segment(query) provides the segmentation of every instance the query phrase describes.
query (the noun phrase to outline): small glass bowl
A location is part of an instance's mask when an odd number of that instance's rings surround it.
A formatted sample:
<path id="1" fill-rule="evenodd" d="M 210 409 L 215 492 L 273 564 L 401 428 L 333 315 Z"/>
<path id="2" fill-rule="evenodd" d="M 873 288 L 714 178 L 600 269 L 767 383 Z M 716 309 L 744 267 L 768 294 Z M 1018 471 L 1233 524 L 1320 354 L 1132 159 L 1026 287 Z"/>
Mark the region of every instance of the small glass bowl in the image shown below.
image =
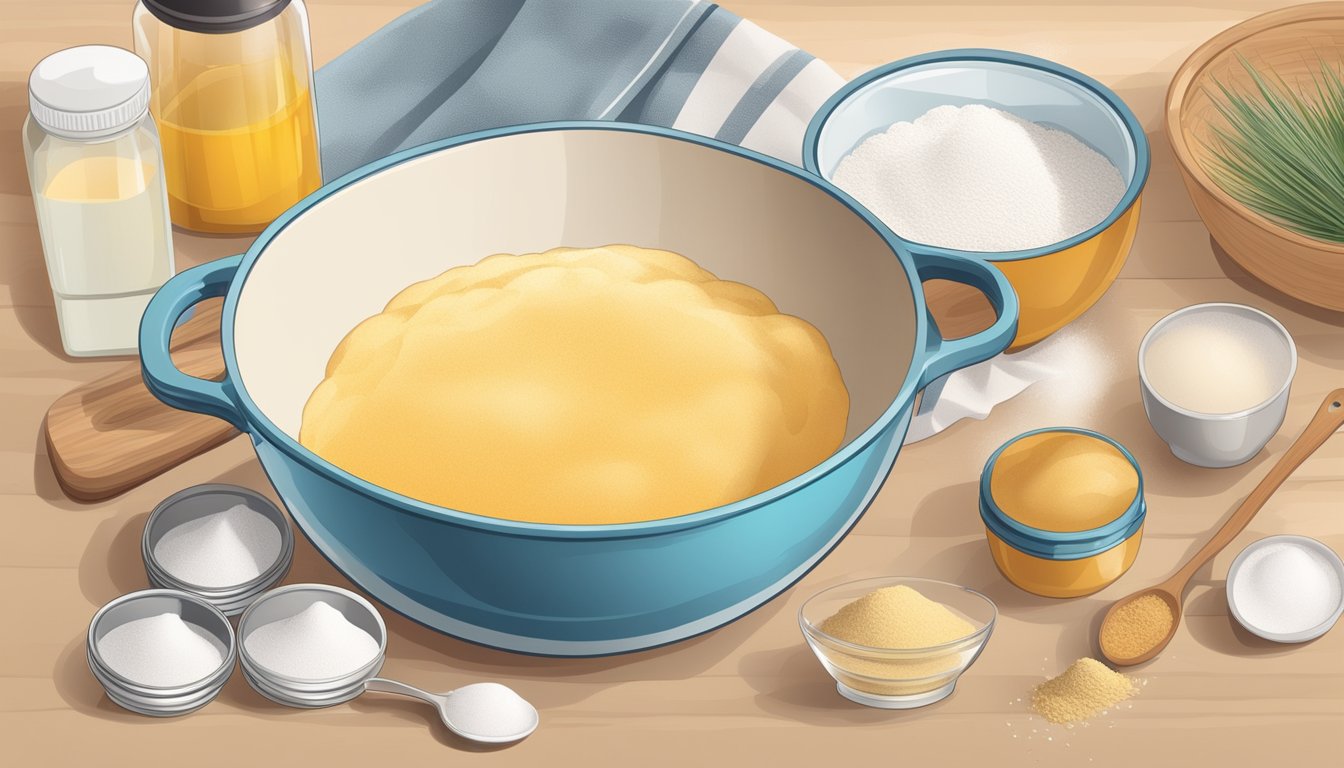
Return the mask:
<path id="1" fill-rule="evenodd" d="M 142 555 L 149 581 L 153 586 L 191 593 L 213 604 L 227 616 L 241 614 L 256 597 L 281 581 L 291 567 L 294 550 L 294 534 L 284 513 L 267 498 L 249 489 L 229 484 L 202 484 L 179 491 L 160 502 L 148 516 L 142 537 Z M 155 555 L 155 548 L 165 533 L 178 526 L 207 515 L 218 513 L 240 502 L 274 523 L 280 535 L 281 546 L 275 562 L 262 571 L 257 577 L 244 583 L 222 587 L 207 587 L 190 583 L 177 577 L 159 563 Z"/>
<path id="2" fill-rule="evenodd" d="M 228 620 L 216 607 L 198 596 L 175 590 L 151 589 L 134 592 L 115 599 L 99 610 L 92 619 L 87 634 L 87 660 L 92 673 L 105 690 L 110 700 L 126 709 L 140 714 L 163 717 L 187 714 L 201 708 L 216 697 L 232 674 L 237 656 L 237 643 L 233 629 Z M 148 685 L 125 677 L 113 670 L 103 659 L 97 645 L 108 632 L 129 622 L 165 613 L 176 613 L 186 622 L 209 633 L 224 651 L 222 664 L 204 678 L 186 685 L 170 687 Z"/>
<path id="3" fill-rule="evenodd" d="M 988 597 L 971 589 L 942 581 L 908 577 L 881 577 L 850 582 L 823 590 L 807 600 L 799 609 L 798 620 L 807 642 L 827 672 L 836 680 L 838 692 L 846 698 L 865 706 L 888 709 L 907 709 L 921 707 L 941 700 L 952 694 L 959 676 L 974 663 L 989 639 L 997 617 L 997 607 Z M 879 588 L 907 585 L 930 600 L 944 605 L 976 627 L 972 634 L 941 645 L 916 649 L 884 649 L 850 643 L 820 631 L 821 624 L 845 605 Z"/>
<path id="4" fill-rule="evenodd" d="M 253 602 L 242 615 L 237 631 L 240 666 L 248 683 L 259 693 L 275 702 L 288 706 L 310 708 L 332 706 L 355 698 L 365 690 L 365 682 L 378 673 L 385 659 L 387 643 L 387 631 L 380 614 L 368 600 L 348 590 L 321 584 L 294 584 L 270 591 Z M 254 629 L 297 615 L 317 601 L 325 602 L 342 613 L 347 620 L 371 635 L 378 644 L 377 655 L 360 668 L 334 678 L 316 679 L 294 677 L 262 666 L 248 653 L 246 640 Z"/>

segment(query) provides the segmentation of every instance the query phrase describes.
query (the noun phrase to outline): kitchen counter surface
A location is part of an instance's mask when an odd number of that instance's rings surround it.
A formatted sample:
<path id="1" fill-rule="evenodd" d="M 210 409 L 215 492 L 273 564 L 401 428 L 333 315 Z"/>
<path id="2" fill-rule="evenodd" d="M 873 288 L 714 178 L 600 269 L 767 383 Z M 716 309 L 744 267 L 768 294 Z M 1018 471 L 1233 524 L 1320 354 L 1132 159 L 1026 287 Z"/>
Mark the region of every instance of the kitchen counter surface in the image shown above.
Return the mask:
<path id="1" fill-rule="evenodd" d="M 1073 372 L 1002 405 L 985 422 L 967 422 L 904 450 L 885 488 L 852 535 L 794 589 L 734 625 L 672 647 L 616 658 L 566 661 L 514 656 L 454 641 L 386 612 L 391 637 L 385 674 L 436 691 L 488 679 L 509 683 L 539 707 L 543 726 L 523 744 L 477 757 L 435 722 L 432 710 L 416 702 L 375 696 L 319 712 L 287 710 L 260 697 L 236 674 L 218 700 L 194 715 L 161 722 L 126 713 L 107 700 L 86 668 L 84 632 L 99 605 L 146 584 L 138 542 L 147 512 L 162 498 L 187 485 L 221 480 L 271 492 L 246 440 L 237 439 L 113 500 L 88 506 L 65 498 L 52 474 L 40 430 L 45 411 L 57 396 L 124 363 L 63 357 L 24 170 L 19 130 L 25 114 L 27 72 L 45 53 L 83 43 L 131 44 L 127 0 L 3 0 L 0 9 L 0 452 L 0 762 L 11 765 L 430 765 L 466 761 L 506 765 L 932 764 L 1026 766 L 1325 765 L 1344 754 L 1344 627 L 1302 647 L 1279 647 L 1249 636 L 1229 618 L 1224 597 L 1225 571 L 1240 547 L 1267 534 L 1303 533 L 1344 552 L 1344 437 L 1338 436 L 1299 469 L 1234 544 L 1194 578 L 1184 623 L 1166 653 L 1134 672 L 1147 681 L 1140 697 L 1085 726 L 1062 729 L 1028 713 L 1025 701 L 1032 686 L 1089 653 L 1098 617 L 1110 600 L 1165 577 L 1250 490 L 1295 437 L 1326 392 L 1344 384 L 1344 318 L 1273 294 L 1215 251 L 1187 196 L 1162 129 L 1164 91 L 1174 70 L 1199 43 L 1227 26 L 1280 4 L 1258 0 L 1189 0 L 1181 4 L 1052 0 L 1017 7 L 993 2 L 926 3 L 729 0 L 723 5 L 826 60 L 845 76 L 918 52 L 966 45 L 1007 48 L 1050 58 L 1088 73 L 1115 89 L 1136 111 L 1153 145 L 1153 165 L 1136 244 L 1119 280 L 1094 309 L 1055 339 L 1053 355 Z M 1150 511 L 1143 548 L 1131 573 L 1098 595 L 1064 602 L 1033 597 L 1005 583 L 989 558 L 976 508 L 977 474 L 992 448 L 1021 431 L 1057 423 L 1098 429 L 1129 446 L 1145 470 Z M 1298 342 L 1300 361 L 1284 428 L 1251 463 L 1227 470 L 1199 470 L 1176 461 L 1147 424 L 1140 401 L 1134 357 L 1143 332 L 1164 314 L 1188 304 L 1214 300 L 1248 303 L 1280 318 Z M 966 584 L 995 598 L 1002 615 L 986 651 L 950 699 L 926 709 L 899 713 L 860 709 L 840 697 L 801 640 L 794 615 L 805 596 L 840 580 L 886 574 L 918 575 Z M 413 4 L 407 2 L 310 0 L 316 61 L 322 64 Z M 246 242 L 176 234 L 179 269 L 242 249 Z M 290 581 L 346 582 L 300 537 Z"/>

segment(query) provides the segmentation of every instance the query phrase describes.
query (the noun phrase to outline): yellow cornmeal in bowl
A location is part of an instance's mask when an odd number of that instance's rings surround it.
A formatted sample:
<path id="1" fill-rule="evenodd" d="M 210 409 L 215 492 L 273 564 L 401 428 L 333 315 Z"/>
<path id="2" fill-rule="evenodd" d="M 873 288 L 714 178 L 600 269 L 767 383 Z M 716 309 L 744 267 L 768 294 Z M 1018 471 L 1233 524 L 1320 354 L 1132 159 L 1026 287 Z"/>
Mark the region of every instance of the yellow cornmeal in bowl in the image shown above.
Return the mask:
<path id="1" fill-rule="evenodd" d="M 1060 724 L 1086 720 L 1137 694 L 1139 689 L 1130 678 L 1114 671 L 1099 661 L 1085 657 L 1074 662 L 1064 673 L 1041 684 L 1033 690 L 1031 701 L 1032 709 L 1053 723 Z"/>
<path id="2" fill-rule="evenodd" d="M 303 412 L 300 443 L 319 456 L 366 481 L 421 501 L 484 516 L 530 522 L 587 525 L 653 520 L 714 508 L 772 488 L 817 466 L 838 448 L 845 434 L 850 398 L 823 334 L 802 319 L 781 313 L 766 295 L 745 284 L 721 280 L 678 253 L 620 245 L 590 249 L 563 248 L 527 255 L 499 254 L 409 286 L 391 300 L 383 311 L 359 324 L 337 347 Z"/>
<path id="3" fill-rule="evenodd" d="M 875 650 L 869 652 L 823 641 L 825 655 L 836 668 L 837 678 L 850 688 L 879 695 L 913 695 L 939 688 L 954 680 L 962 665 L 962 654 L 974 648 L 939 648 L 975 634 L 978 628 L 959 614 L 908 586 L 898 585 L 876 590 L 844 606 L 819 626 L 821 632 L 836 639 Z M 883 654 L 882 651 L 911 651 L 933 648 L 928 655 Z"/>

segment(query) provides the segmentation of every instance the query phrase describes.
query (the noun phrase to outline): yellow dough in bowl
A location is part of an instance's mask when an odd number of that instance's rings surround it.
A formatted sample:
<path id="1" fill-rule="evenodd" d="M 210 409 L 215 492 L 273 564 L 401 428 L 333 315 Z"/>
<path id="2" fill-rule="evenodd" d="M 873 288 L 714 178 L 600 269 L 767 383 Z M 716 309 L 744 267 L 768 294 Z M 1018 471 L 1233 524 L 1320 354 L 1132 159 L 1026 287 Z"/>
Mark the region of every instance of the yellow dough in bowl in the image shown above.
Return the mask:
<path id="1" fill-rule="evenodd" d="M 779 313 L 769 298 L 745 284 L 722 281 L 679 254 L 624 245 L 588 249 L 558 248 L 531 255 L 497 255 L 410 286 L 392 299 L 383 312 L 360 323 L 337 347 L 303 412 L 300 441 L 306 448 L 364 480 L 422 501 L 489 517 L 558 524 L 605 524 L 666 518 L 728 504 L 777 485 L 815 466 L 838 449 L 845 433 L 850 398 L 825 338 L 805 320 Z"/>

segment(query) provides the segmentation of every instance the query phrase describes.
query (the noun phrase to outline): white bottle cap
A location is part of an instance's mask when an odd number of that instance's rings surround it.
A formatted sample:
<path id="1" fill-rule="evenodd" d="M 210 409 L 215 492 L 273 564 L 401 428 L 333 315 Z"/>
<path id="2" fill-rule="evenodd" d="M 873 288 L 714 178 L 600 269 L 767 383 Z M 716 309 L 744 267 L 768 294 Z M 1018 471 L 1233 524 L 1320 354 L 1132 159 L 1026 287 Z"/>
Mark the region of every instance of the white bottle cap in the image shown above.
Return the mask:
<path id="1" fill-rule="evenodd" d="M 148 108 L 150 89 L 148 68 L 144 61 L 129 51 L 113 46 L 90 45 L 66 49 L 47 56 L 32 71 L 29 81 L 30 111 L 37 123 L 48 132 L 72 138 L 97 138 L 118 132 L 140 120 Z"/>

